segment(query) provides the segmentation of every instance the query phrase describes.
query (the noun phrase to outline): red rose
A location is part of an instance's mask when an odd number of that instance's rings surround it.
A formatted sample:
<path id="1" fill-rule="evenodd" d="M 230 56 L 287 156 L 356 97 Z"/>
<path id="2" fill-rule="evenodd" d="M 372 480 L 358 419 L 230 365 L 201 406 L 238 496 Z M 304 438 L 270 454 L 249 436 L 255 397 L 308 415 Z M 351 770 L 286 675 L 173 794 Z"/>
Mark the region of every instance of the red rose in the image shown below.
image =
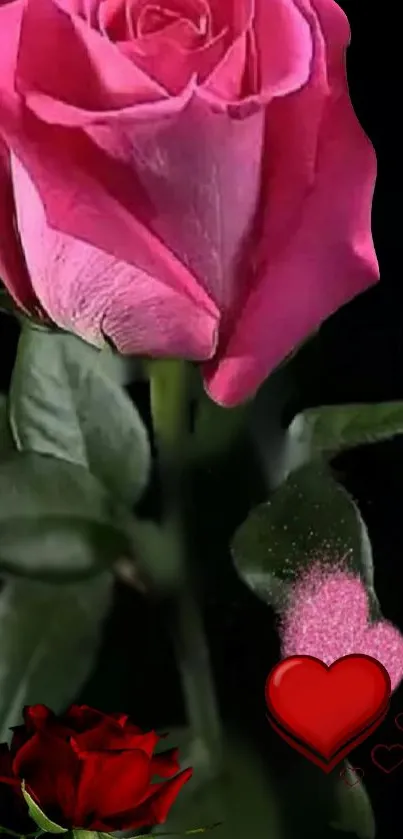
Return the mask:
<path id="1" fill-rule="evenodd" d="M 35 705 L 24 709 L 24 725 L 15 728 L 10 748 L 14 777 L 25 781 L 27 790 L 48 817 L 63 827 L 103 831 L 135 830 L 164 822 L 172 805 L 184 783 L 191 777 L 192 769 L 179 770 L 176 749 L 155 755 L 154 750 L 160 738 L 154 731 L 144 733 L 123 714 L 104 714 L 86 706 L 73 705 L 66 713 L 58 717 L 44 705 Z M 169 780 L 152 783 L 155 775 Z"/>
<path id="2" fill-rule="evenodd" d="M 371 235 L 371 205 L 376 172 L 375 154 L 359 124 L 349 99 L 344 56 L 350 37 L 349 22 L 334 0 L 189 0 L 92 0 L 0 0 L 0 273 L 14 299 L 31 311 L 40 306 L 57 324 L 100 346 L 107 337 L 122 353 L 161 357 L 182 357 L 203 362 L 203 377 L 212 399 L 230 406 L 252 395 L 269 373 L 336 309 L 378 280 L 379 273 Z"/>

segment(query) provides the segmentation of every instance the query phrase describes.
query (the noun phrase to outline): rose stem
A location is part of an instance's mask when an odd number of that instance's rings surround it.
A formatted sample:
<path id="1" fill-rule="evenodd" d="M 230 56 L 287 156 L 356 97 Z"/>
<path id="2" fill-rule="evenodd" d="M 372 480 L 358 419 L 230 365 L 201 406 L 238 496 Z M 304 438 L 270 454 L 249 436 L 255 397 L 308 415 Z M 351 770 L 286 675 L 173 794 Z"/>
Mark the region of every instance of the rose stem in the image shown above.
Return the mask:
<path id="1" fill-rule="evenodd" d="M 185 506 L 187 465 L 190 442 L 190 421 L 189 398 L 191 366 L 186 362 L 157 360 L 150 363 L 150 389 L 153 426 L 158 455 L 164 510 L 165 526 L 170 527 L 175 539 L 177 567 L 179 582 L 173 596 L 174 615 L 173 638 L 181 677 L 188 717 L 194 740 L 204 754 L 206 772 L 211 775 L 218 773 L 221 761 L 221 727 L 204 627 L 193 578 L 193 561 L 187 549 L 187 531 L 184 510 Z"/>

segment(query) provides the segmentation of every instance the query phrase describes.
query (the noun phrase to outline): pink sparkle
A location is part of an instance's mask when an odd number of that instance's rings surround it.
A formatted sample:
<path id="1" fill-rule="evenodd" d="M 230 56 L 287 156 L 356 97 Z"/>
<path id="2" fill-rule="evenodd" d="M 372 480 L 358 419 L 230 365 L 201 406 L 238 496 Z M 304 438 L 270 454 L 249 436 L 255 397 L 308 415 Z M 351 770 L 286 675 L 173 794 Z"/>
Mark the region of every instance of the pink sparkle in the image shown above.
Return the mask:
<path id="1" fill-rule="evenodd" d="M 290 601 L 281 623 L 281 642 L 282 656 L 303 655 L 313 656 L 328 664 L 347 654 L 361 653 L 374 657 L 383 664 L 390 675 L 392 690 L 396 689 L 403 676 L 403 635 L 390 622 L 384 621 L 369 624 L 369 609 L 367 593 L 361 579 L 343 568 L 324 566 L 320 563 L 316 563 L 294 583 Z"/>

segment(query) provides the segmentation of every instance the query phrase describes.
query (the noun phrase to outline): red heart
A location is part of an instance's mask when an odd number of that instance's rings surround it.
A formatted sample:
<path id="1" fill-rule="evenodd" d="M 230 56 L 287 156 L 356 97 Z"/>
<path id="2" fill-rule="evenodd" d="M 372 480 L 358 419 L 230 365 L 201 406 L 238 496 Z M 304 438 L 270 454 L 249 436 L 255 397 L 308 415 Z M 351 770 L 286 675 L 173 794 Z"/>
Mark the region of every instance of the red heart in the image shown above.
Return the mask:
<path id="1" fill-rule="evenodd" d="M 331 771 L 347 754 L 374 731 L 387 713 L 391 689 L 390 678 L 382 664 L 370 656 L 358 654 L 344 656 L 328 666 L 318 659 L 310 656 L 291 656 L 274 667 L 267 679 L 265 687 L 265 697 L 270 716 L 269 720 L 274 729 L 293 747 L 327 772 Z"/>
<path id="2" fill-rule="evenodd" d="M 399 744 L 395 744 L 388 746 L 381 744 L 377 744 L 371 751 L 371 756 L 373 763 L 385 773 L 390 774 L 403 763 L 403 745 Z M 382 753 L 381 750 L 385 750 Z"/>

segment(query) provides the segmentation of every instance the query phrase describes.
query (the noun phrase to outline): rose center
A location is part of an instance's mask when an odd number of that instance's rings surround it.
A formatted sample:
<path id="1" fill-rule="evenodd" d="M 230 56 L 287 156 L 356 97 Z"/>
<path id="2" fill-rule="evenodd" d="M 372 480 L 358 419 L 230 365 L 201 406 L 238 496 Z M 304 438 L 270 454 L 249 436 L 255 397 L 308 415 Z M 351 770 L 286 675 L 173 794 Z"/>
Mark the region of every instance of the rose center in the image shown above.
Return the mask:
<path id="1" fill-rule="evenodd" d="M 201 0 L 186 0 L 186 2 L 170 2 L 168 6 L 163 6 L 150 3 L 143 7 L 137 18 L 135 28 L 137 37 L 140 38 L 160 32 L 177 23 L 185 21 L 198 35 L 203 37 L 207 35 L 210 27 L 209 12 L 208 6 Z"/>

